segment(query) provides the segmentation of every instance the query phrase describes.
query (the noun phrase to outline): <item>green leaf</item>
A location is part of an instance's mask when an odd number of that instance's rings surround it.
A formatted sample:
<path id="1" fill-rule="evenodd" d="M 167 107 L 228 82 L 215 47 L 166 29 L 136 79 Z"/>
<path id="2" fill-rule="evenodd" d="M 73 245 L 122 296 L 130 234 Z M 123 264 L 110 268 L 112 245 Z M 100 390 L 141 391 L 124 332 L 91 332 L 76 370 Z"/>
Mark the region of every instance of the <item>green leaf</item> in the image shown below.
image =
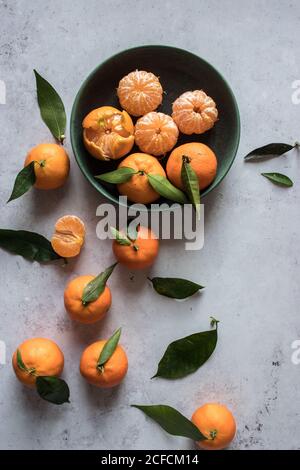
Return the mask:
<path id="1" fill-rule="evenodd" d="M 153 189 L 159 194 L 167 199 L 183 204 L 187 203 L 188 201 L 184 193 L 179 189 L 172 185 L 168 179 L 161 175 L 157 175 L 148 173 L 148 180 Z"/>
<path id="2" fill-rule="evenodd" d="M 138 174 L 140 172 L 128 167 L 121 167 L 119 169 L 99 175 L 95 176 L 95 178 L 108 183 L 117 184 L 123 183 L 129 181 L 134 174 Z"/>
<path id="3" fill-rule="evenodd" d="M 252 161 L 259 160 L 276 157 L 280 156 L 294 148 L 294 146 L 288 144 L 282 143 L 273 143 L 266 145 L 256 149 L 247 154 L 244 158 L 245 161 Z"/>
<path id="4" fill-rule="evenodd" d="M 198 218 L 200 218 L 200 194 L 199 183 L 197 175 L 191 166 L 188 157 L 184 156 L 182 158 L 181 178 L 186 192 L 187 192 L 189 199 L 195 208 Z"/>
<path id="5" fill-rule="evenodd" d="M 29 369 L 27 368 L 22 359 L 21 353 L 19 349 L 17 351 L 17 365 L 19 368 L 20 369 L 25 372 L 28 372 Z"/>
<path id="6" fill-rule="evenodd" d="M 35 172 L 34 168 L 35 162 L 31 162 L 31 163 L 22 169 L 18 174 L 15 180 L 15 181 L 12 193 L 10 197 L 7 202 L 7 203 L 20 197 L 24 194 L 35 184 L 36 178 Z"/>
<path id="7" fill-rule="evenodd" d="M 36 379 L 36 388 L 38 393 L 41 398 L 51 403 L 59 405 L 69 401 L 70 392 L 67 383 L 63 380 L 58 377 L 52 376 L 38 376 Z"/>
<path id="8" fill-rule="evenodd" d="M 98 299 L 105 289 L 106 283 L 108 279 L 112 273 L 117 263 L 114 263 L 112 266 L 108 267 L 105 271 L 101 273 L 86 285 L 83 291 L 82 297 L 82 301 L 83 305 L 85 305 Z"/>
<path id="9" fill-rule="evenodd" d="M 40 108 L 41 116 L 43 120 L 48 127 L 53 136 L 62 144 L 65 137 L 66 123 L 66 115 L 64 105 L 60 97 L 56 91 L 49 82 L 44 79 L 35 69 L 34 71 L 36 80 L 37 92 L 38 103 Z"/>
<path id="10" fill-rule="evenodd" d="M 207 439 L 194 424 L 179 412 L 175 409 L 167 405 L 152 405 L 148 406 L 144 405 L 130 405 L 142 411 L 149 417 L 157 423 L 168 433 L 172 435 L 185 437 L 191 439 L 195 441 L 199 441 Z"/>
<path id="11" fill-rule="evenodd" d="M 274 183 L 283 186 L 288 187 L 292 187 L 293 185 L 293 183 L 291 179 L 287 176 L 283 174 L 277 173 L 261 173 L 262 175 Z"/>
<path id="12" fill-rule="evenodd" d="M 198 284 L 188 280 L 180 278 L 156 277 L 148 279 L 152 282 L 155 291 L 161 295 L 175 299 L 185 299 L 191 296 L 197 292 L 205 287 Z"/>
<path id="13" fill-rule="evenodd" d="M 114 238 L 117 242 L 118 244 L 123 245 L 130 246 L 131 244 L 131 242 L 129 238 L 123 233 L 119 231 L 113 227 L 110 227 L 112 234 Z"/>
<path id="14" fill-rule="evenodd" d="M 119 328 L 107 341 L 104 346 L 101 352 L 97 362 L 97 368 L 101 370 L 104 366 L 105 364 L 110 358 L 113 354 L 118 344 L 120 338 L 121 332 L 121 328 Z"/>
<path id="15" fill-rule="evenodd" d="M 169 379 L 175 379 L 184 377 L 189 374 L 194 372 L 207 361 L 215 349 L 217 342 L 217 322 L 216 324 L 216 328 L 212 330 L 196 333 L 172 342 L 167 348 L 162 358 L 159 363 L 157 372 L 154 377 L 161 377 Z"/>
<path id="16" fill-rule="evenodd" d="M 19 230 L 0 229 L 0 247 L 12 253 L 23 256 L 26 260 L 44 262 L 60 259 L 61 258 L 53 249 L 49 240 L 42 236 L 34 232 Z"/>

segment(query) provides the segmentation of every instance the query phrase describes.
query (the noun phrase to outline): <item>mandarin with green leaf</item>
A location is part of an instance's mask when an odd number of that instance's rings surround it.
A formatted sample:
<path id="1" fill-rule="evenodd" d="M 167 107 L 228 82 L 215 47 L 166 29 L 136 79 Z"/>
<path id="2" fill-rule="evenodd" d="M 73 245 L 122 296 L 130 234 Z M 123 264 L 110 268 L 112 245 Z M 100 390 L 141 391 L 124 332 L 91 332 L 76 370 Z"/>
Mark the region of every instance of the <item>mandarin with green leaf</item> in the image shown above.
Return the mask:
<path id="1" fill-rule="evenodd" d="M 63 147 L 57 144 L 51 143 L 42 143 L 31 149 L 28 154 L 25 160 L 24 167 L 28 166 L 32 162 L 34 162 L 35 181 L 34 186 L 38 189 L 47 190 L 56 189 L 64 185 L 69 175 L 70 165 L 69 157 Z"/>
<path id="2" fill-rule="evenodd" d="M 131 168 L 137 172 L 127 181 L 117 185 L 120 194 L 126 196 L 131 201 L 137 203 L 146 204 L 151 203 L 160 198 L 160 194 L 154 190 L 149 181 L 147 174 L 149 173 L 156 175 L 167 176 L 162 166 L 156 158 L 151 155 L 144 153 L 134 153 L 125 158 L 119 165 L 118 168 Z"/>
<path id="3" fill-rule="evenodd" d="M 122 236 L 115 238 L 112 247 L 114 255 L 118 261 L 129 269 L 136 270 L 146 269 L 153 265 L 159 253 L 159 241 L 155 233 L 147 227 L 140 226 L 137 228 L 136 239 L 131 239 L 126 236 L 128 242 L 124 243 L 122 240 Z M 124 237 L 124 231 L 123 233 L 123 239 Z M 122 235 L 122 232 L 119 233 Z"/>
<path id="4" fill-rule="evenodd" d="M 216 176 L 217 168 L 217 159 L 213 150 L 206 145 L 198 142 L 190 142 L 177 147 L 172 151 L 167 162 L 166 170 L 169 180 L 178 188 L 184 190 L 184 186 L 181 174 L 182 166 L 184 159 L 186 159 L 198 177 L 200 191 L 204 189 L 212 183 Z"/>
<path id="5" fill-rule="evenodd" d="M 36 384 L 36 378 L 40 376 L 58 376 L 62 373 L 64 365 L 64 355 L 56 343 L 50 339 L 44 338 L 33 338 L 25 341 L 20 345 L 14 353 L 12 359 L 12 364 L 17 378 L 24 384 L 32 388 L 34 388 Z"/>
<path id="6" fill-rule="evenodd" d="M 109 340 L 100 340 L 92 344 L 85 349 L 81 357 L 80 364 L 80 373 L 87 381 L 87 382 L 100 388 L 108 388 L 116 386 L 120 384 L 126 376 L 128 368 L 128 361 L 126 353 L 118 343 L 109 358 L 105 362 L 104 364 L 100 362 L 102 352 Z"/>
<path id="7" fill-rule="evenodd" d="M 220 450 L 226 448 L 234 438 L 236 431 L 236 423 L 232 413 L 226 406 L 218 403 L 207 403 L 196 410 L 190 420 L 197 426 L 200 431 L 207 439 L 205 440 L 198 441 L 197 444 L 200 448 L 208 450 Z"/>
<path id="8" fill-rule="evenodd" d="M 105 285 L 104 289 L 97 299 L 91 302 L 85 303 L 83 297 L 84 291 L 88 284 L 95 279 L 95 276 L 89 275 L 84 275 L 75 278 L 69 282 L 64 292 L 64 303 L 66 310 L 72 319 L 81 323 L 90 324 L 94 323 L 103 319 L 111 306 L 112 300 L 112 296 L 109 287 Z"/>

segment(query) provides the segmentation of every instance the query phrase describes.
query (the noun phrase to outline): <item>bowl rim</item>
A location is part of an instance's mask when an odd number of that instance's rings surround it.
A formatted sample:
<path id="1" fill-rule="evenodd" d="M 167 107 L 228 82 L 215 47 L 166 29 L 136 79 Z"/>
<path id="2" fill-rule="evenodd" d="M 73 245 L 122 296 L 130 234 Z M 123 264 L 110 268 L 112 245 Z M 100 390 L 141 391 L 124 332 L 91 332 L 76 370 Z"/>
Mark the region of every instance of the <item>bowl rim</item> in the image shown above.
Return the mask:
<path id="1" fill-rule="evenodd" d="M 147 44 L 145 45 L 135 46 L 120 51 L 114 54 L 103 61 L 94 68 L 83 81 L 75 97 L 72 107 L 70 119 L 70 137 L 72 149 L 78 166 L 85 177 L 89 182 L 97 191 L 99 193 L 113 203 L 125 207 L 128 209 L 135 203 L 129 204 L 125 204 L 118 198 L 110 194 L 110 192 L 104 189 L 99 187 L 96 181 L 86 170 L 78 157 L 75 142 L 75 132 L 74 130 L 75 116 L 77 112 L 77 107 L 83 91 L 88 83 L 98 71 L 103 66 L 112 60 L 125 53 L 140 50 L 153 48 L 171 50 L 187 54 L 201 60 L 204 64 L 214 72 L 225 84 L 231 97 L 234 106 L 237 123 L 236 134 L 234 145 L 234 150 L 232 153 L 230 164 L 218 182 L 214 184 L 214 181 L 201 195 L 201 200 L 220 184 L 228 173 L 234 162 L 239 146 L 241 130 L 241 123 L 239 110 L 235 96 L 229 84 L 222 74 L 212 65 L 206 60 L 191 51 L 173 46 L 158 44 Z M 154 208 L 149 207 L 138 209 L 144 212 L 161 212 L 171 210 L 171 206 L 162 208 L 158 207 Z"/>

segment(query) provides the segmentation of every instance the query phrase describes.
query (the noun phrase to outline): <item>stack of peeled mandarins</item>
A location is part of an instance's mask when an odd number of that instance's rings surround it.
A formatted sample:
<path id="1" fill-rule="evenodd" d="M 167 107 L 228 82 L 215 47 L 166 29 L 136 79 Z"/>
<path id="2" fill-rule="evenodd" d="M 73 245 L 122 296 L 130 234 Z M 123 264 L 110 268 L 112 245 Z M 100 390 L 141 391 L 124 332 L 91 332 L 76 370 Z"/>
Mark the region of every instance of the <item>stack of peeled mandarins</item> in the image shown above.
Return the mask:
<path id="1" fill-rule="evenodd" d="M 179 190 L 186 190 L 183 183 L 181 173 L 183 161 L 188 162 L 198 178 L 200 192 L 209 186 L 216 177 L 217 167 L 217 159 L 213 150 L 206 145 L 197 141 L 192 141 L 176 147 L 180 133 L 187 135 L 199 135 L 211 129 L 219 117 L 215 101 L 202 90 L 187 91 L 180 95 L 173 103 L 171 116 L 161 112 L 157 112 L 157 108 L 162 104 L 164 91 L 158 77 L 151 72 L 135 70 L 121 79 L 117 89 L 117 93 L 122 110 L 109 106 L 103 106 L 93 110 L 83 119 L 83 141 L 88 152 L 95 158 L 105 161 L 117 160 L 125 156 L 119 165 L 116 171 L 96 176 L 99 180 L 117 184 L 120 195 L 127 196 L 131 202 L 148 204 L 157 200 L 166 194 L 159 192 L 157 186 L 153 185 L 148 175 L 156 175 Z M 161 158 L 169 154 L 165 168 L 161 164 Z M 130 153 L 135 143 L 140 152 Z M 108 177 L 113 173 L 118 176 L 117 182 Z M 125 169 L 123 174 L 117 171 L 121 168 Z M 137 119 L 134 126 L 131 116 Z M 183 202 L 181 197 L 177 202 Z"/>

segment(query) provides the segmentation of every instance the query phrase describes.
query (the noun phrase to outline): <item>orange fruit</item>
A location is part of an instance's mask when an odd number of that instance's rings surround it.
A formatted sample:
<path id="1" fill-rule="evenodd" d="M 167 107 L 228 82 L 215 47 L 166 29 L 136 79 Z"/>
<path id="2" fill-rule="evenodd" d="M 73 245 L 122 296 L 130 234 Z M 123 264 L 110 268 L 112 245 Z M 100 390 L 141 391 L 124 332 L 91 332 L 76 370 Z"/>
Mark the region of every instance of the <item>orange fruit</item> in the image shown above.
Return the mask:
<path id="1" fill-rule="evenodd" d="M 109 388 L 120 384 L 127 372 L 128 368 L 128 361 L 127 356 L 123 348 L 118 344 L 112 355 L 101 369 L 97 368 L 97 363 L 102 350 L 107 340 L 100 340 L 92 344 L 85 349 L 81 357 L 80 364 L 80 374 L 91 384 L 101 388 Z"/>
<path id="2" fill-rule="evenodd" d="M 137 203 L 147 204 L 159 199 L 160 195 L 153 189 L 148 180 L 147 173 L 151 173 L 156 175 L 167 176 L 163 168 L 156 158 L 150 155 L 143 153 L 134 153 L 125 158 L 119 165 L 118 168 L 129 167 L 139 172 L 138 174 L 134 174 L 130 179 L 130 180 L 124 183 L 118 184 L 118 189 L 121 195 L 127 196 L 130 201 Z"/>
<path id="3" fill-rule="evenodd" d="M 207 145 L 197 142 L 193 142 L 184 144 L 174 149 L 170 155 L 166 167 L 167 175 L 170 181 L 177 187 L 181 189 L 184 189 L 181 177 L 182 159 L 183 156 L 188 157 L 191 166 L 196 173 L 198 177 L 200 190 L 202 190 L 208 186 L 215 178 L 217 170 L 217 159 L 215 154 Z"/>
<path id="4" fill-rule="evenodd" d="M 12 364 L 17 378 L 24 384 L 30 387 L 35 387 L 36 376 L 58 376 L 62 373 L 64 365 L 64 357 L 62 352 L 55 342 L 49 339 L 43 338 L 33 338 L 25 341 L 20 345 L 14 353 L 12 359 Z M 23 362 L 28 371 L 23 370 L 19 367 L 17 359 L 17 351 L 19 351 Z"/>
<path id="5" fill-rule="evenodd" d="M 207 440 L 197 442 L 197 445 L 201 448 L 209 450 L 220 450 L 228 446 L 235 436 L 236 430 L 236 423 L 232 414 L 225 405 L 223 405 L 216 403 L 208 403 L 196 410 L 191 418 L 192 422 L 196 425 L 202 434 L 207 437 Z"/>
<path id="6" fill-rule="evenodd" d="M 162 100 L 163 90 L 158 78 L 152 72 L 140 71 L 137 70 L 130 73 L 121 79 L 117 91 L 118 97 L 121 105 L 128 113 L 134 116 L 141 116 L 151 111 L 154 111 L 161 104 Z"/>
<path id="7" fill-rule="evenodd" d="M 171 117 L 163 113 L 151 112 L 137 120 L 135 131 L 135 141 L 141 151 L 157 156 L 163 155 L 174 147 L 177 141 L 179 133 L 177 126 Z"/>
<path id="8" fill-rule="evenodd" d="M 131 118 L 126 111 L 122 111 L 110 106 L 104 106 L 93 110 L 87 115 L 83 121 L 83 138 L 84 144 L 88 152 L 94 157 L 101 160 L 113 160 L 121 158 L 130 152 L 134 144 L 134 126 Z"/>
<path id="9" fill-rule="evenodd" d="M 176 99 L 172 108 L 173 111 L 172 116 L 178 127 L 181 132 L 189 135 L 195 133 L 200 135 L 213 127 L 218 117 L 218 112 L 215 103 L 211 97 L 207 95 L 203 90 L 187 91 Z"/>
<path id="10" fill-rule="evenodd" d="M 111 291 L 107 285 L 104 290 L 97 300 L 87 303 L 87 305 L 83 305 L 82 300 L 83 291 L 87 284 L 93 280 L 95 276 L 89 275 L 77 277 L 69 282 L 64 293 L 64 301 L 65 307 L 71 318 L 80 322 L 88 324 L 97 322 L 103 318 L 110 307 L 112 302 Z"/>
<path id="11" fill-rule="evenodd" d="M 63 258 L 67 258 L 76 256 L 80 253 L 82 246 L 84 242 L 85 234 L 85 228 L 84 224 L 79 217 L 70 215 L 66 215 L 57 220 L 55 227 L 55 231 L 52 237 L 51 242 L 53 248 L 56 253 Z"/>
<path id="12" fill-rule="evenodd" d="M 55 189 L 61 187 L 65 182 L 69 174 L 70 166 L 69 158 L 66 152 L 62 146 L 52 143 L 44 143 L 38 145 L 30 150 L 25 160 L 24 166 L 29 165 L 32 161 L 36 162 L 34 166 L 35 175 L 36 177 L 35 188 L 46 190 Z"/>
<path id="13" fill-rule="evenodd" d="M 154 263 L 159 251 L 159 241 L 153 230 L 140 226 L 137 232 L 137 239 L 130 245 L 120 245 L 115 239 L 112 246 L 114 255 L 119 262 L 127 267 L 127 268 L 135 270 L 144 269 L 150 267 Z"/>

